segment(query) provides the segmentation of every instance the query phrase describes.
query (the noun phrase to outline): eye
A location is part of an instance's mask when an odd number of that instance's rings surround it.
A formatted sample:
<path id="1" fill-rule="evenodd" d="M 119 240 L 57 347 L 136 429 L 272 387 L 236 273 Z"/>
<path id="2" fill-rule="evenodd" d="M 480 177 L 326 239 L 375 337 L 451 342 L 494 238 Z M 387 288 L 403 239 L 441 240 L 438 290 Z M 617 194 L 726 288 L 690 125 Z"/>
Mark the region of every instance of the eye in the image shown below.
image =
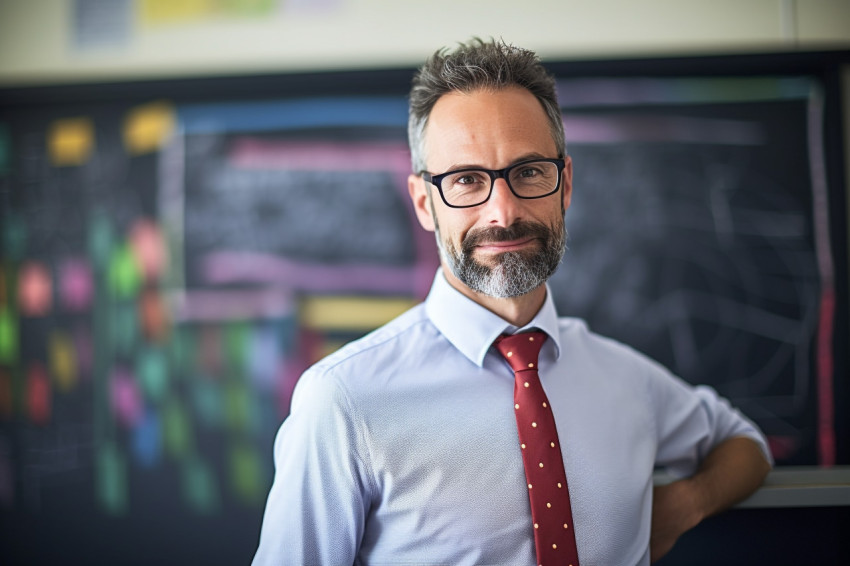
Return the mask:
<path id="1" fill-rule="evenodd" d="M 542 174 L 542 173 L 539 167 L 534 165 L 524 165 L 517 170 L 516 175 L 524 179 L 533 178 Z"/>
<path id="2" fill-rule="evenodd" d="M 450 187 L 457 188 L 470 189 L 477 188 L 481 186 L 489 186 L 489 176 L 486 172 L 473 170 L 467 171 L 459 171 L 447 177 L 446 181 L 448 181 Z"/>

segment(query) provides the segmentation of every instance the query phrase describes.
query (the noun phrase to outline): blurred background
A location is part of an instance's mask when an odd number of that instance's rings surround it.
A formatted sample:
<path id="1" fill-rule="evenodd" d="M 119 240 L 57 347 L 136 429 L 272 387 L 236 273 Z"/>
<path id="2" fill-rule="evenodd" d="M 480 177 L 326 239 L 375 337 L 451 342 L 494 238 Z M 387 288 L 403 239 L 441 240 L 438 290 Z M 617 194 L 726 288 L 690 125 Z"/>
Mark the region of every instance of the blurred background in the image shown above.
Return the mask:
<path id="1" fill-rule="evenodd" d="M 827 469 L 850 464 L 850 423 L 847 391 L 848 313 L 847 187 L 850 110 L 850 6 L 845 0 L 673 1 L 392 2 L 372 0 L 2 0 L 0 15 L 0 564 L 234 564 L 251 562 L 272 473 L 272 442 L 300 373 L 316 360 L 424 299 L 437 265 L 433 236 L 420 230 L 407 199 L 406 96 L 414 69 L 435 50 L 475 36 L 494 37 L 537 51 L 556 77 L 575 174 L 575 195 L 567 219 L 571 250 L 550 284 L 561 313 L 586 318 L 593 329 L 648 353 L 690 382 L 711 384 L 764 429 L 779 466 Z M 739 564 L 808 562 L 782 529 L 807 524 L 818 564 L 840 563 L 847 555 L 847 508 L 818 512 L 805 509 L 740 511 L 685 540 L 664 564 L 714 563 L 717 539 L 730 540 Z M 779 548 L 766 563 L 764 547 Z"/>

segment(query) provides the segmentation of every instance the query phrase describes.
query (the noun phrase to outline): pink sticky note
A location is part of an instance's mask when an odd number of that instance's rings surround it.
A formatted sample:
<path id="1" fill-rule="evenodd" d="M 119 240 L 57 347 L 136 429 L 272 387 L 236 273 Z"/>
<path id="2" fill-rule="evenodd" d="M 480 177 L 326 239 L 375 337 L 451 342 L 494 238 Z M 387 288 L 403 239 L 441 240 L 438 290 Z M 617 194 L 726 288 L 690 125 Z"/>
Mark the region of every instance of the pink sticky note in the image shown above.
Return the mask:
<path id="1" fill-rule="evenodd" d="M 131 228 L 129 236 L 130 246 L 139 266 L 141 274 L 146 281 L 156 280 L 164 271 L 167 261 L 167 251 L 164 238 L 158 225 L 147 219 L 139 219 Z"/>
<path id="2" fill-rule="evenodd" d="M 75 258 L 65 260 L 61 265 L 59 272 L 59 280 L 60 294 L 63 306 L 70 311 L 82 311 L 88 309 L 91 304 L 93 293 L 93 279 L 91 267 L 86 260 Z"/>
<path id="3" fill-rule="evenodd" d="M 116 368 L 112 373 L 110 379 L 110 397 L 113 413 L 118 421 L 123 425 L 129 428 L 137 425 L 143 416 L 144 410 L 141 395 L 137 382 L 130 372 L 122 368 Z"/>
<path id="4" fill-rule="evenodd" d="M 20 270 L 18 280 L 18 298 L 21 311 L 25 316 L 42 316 L 48 313 L 52 306 L 52 283 L 50 273 L 43 263 L 31 261 L 24 264 Z"/>

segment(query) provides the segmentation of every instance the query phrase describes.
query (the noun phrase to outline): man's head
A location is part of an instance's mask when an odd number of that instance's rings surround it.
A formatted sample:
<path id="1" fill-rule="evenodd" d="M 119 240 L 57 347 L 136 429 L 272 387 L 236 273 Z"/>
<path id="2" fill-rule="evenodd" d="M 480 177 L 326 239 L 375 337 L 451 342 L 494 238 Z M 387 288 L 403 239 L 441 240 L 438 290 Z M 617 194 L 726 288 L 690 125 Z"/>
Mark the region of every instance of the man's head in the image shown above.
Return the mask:
<path id="1" fill-rule="evenodd" d="M 542 65 L 534 52 L 495 41 L 485 42 L 479 39 L 475 39 L 466 44 L 459 44 L 456 50 L 440 49 L 430 57 L 414 76 L 409 98 L 410 108 L 409 112 L 408 135 L 412 161 L 412 171 L 419 173 L 426 170 L 426 158 L 424 144 L 425 131 L 431 111 L 440 97 L 454 91 L 468 93 L 481 89 L 498 90 L 514 86 L 526 89 L 535 96 L 542 106 L 549 122 L 549 129 L 559 155 L 566 155 L 565 139 L 562 118 L 556 92 L 554 78 Z"/>
<path id="2" fill-rule="evenodd" d="M 565 249 L 564 212 L 571 196 L 571 162 L 565 155 L 563 128 L 552 77 L 544 70 L 534 53 L 495 42 L 486 43 L 476 40 L 454 52 L 438 51 L 416 76 L 411 94 L 409 133 L 415 173 L 409 177 L 409 189 L 420 223 L 428 230 L 435 231 L 445 272 L 473 291 L 497 298 L 521 296 L 541 286 L 556 269 Z"/>

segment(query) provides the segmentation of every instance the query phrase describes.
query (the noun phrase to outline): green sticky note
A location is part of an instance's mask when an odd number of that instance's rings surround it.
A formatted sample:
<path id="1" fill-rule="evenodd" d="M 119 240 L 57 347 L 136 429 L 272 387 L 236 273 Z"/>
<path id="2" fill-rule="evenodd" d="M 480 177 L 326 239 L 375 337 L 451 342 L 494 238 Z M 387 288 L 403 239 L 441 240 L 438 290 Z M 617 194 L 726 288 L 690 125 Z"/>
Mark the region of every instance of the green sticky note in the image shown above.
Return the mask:
<path id="1" fill-rule="evenodd" d="M 254 448 L 246 444 L 240 444 L 233 447 L 230 452 L 230 470 L 232 486 L 235 493 L 244 503 L 251 505 L 261 504 L 265 493 L 267 489 L 264 480 L 259 456 Z"/>
<path id="2" fill-rule="evenodd" d="M 27 232 L 25 223 L 21 217 L 13 213 L 9 213 L 3 219 L 2 243 L 4 255 L 11 260 L 20 261 L 25 257 L 26 248 Z"/>
<path id="3" fill-rule="evenodd" d="M 98 501 L 107 512 L 114 515 L 121 515 L 127 511 L 128 503 L 128 492 L 126 463 L 125 459 L 114 444 L 109 443 L 100 447 L 97 459 L 96 478 L 96 489 Z"/>
<path id="4" fill-rule="evenodd" d="M 224 396 L 220 386 L 203 376 L 194 376 L 191 391 L 193 408 L 198 418 L 199 423 L 210 428 L 217 428 L 222 424 L 224 411 Z"/>
<path id="5" fill-rule="evenodd" d="M 225 392 L 225 420 L 229 428 L 238 431 L 245 431 L 250 428 L 251 420 L 251 412 L 252 404 L 248 388 L 243 383 L 231 382 L 227 384 Z"/>
<path id="6" fill-rule="evenodd" d="M 142 280 L 140 269 L 130 246 L 125 244 L 114 249 L 110 257 L 108 270 L 109 284 L 109 289 L 116 298 L 123 299 L 127 299 L 135 297 L 139 290 Z"/>
<path id="7" fill-rule="evenodd" d="M 8 365 L 12 365 L 17 361 L 18 355 L 18 329 L 17 322 L 12 312 L 5 308 L 0 307 L 0 363 Z"/>
<path id="8" fill-rule="evenodd" d="M 148 348 L 139 352 L 136 362 L 136 375 L 142 390 L 146 397 L 154 402 L 161 401 L 165 395 L 168 385 L 168 369 L 166 356 L 160 349 L 154 348 Z"/>
<path id="9" fill-rule="evenodd" d="M 226 362 L 227 366 L 233 375 L 242 376 L 245 370 L 250 331 L 248 325 L 244 323 L 234 323 L 228 325 L 225 330 L 225 344 Z"/>
<path id="10" fill-rule="evenodd" d="M 181 459 L 187 455 L 191 449 L 191 433 L 190 422 L 181 404 L 176 400 L 172 399 L 167 404 L 163 414 L 164 428 L 165 447 L 169 454 L 176 459 Z"/>
<path id="11" fill-rule="evenodd" d="M 88 237 L 88 242 L 89 252 L 94 264 L 101 268 L 106 268 L 112 254 L 112 250 L 114 239 L 112 224 L 108 216 L 102 212 L 95 212 L 90 221 Z"/>
<path id="12" fill-rule="evenodd" d="M 138 311 L 134 304 L 122 304 L 114 307 L 111 311 L 111 320 L 110 337 L 116 352 L 121 355 L 130 355 L 133 351 L 139 337 L 139 322 Z"/>

